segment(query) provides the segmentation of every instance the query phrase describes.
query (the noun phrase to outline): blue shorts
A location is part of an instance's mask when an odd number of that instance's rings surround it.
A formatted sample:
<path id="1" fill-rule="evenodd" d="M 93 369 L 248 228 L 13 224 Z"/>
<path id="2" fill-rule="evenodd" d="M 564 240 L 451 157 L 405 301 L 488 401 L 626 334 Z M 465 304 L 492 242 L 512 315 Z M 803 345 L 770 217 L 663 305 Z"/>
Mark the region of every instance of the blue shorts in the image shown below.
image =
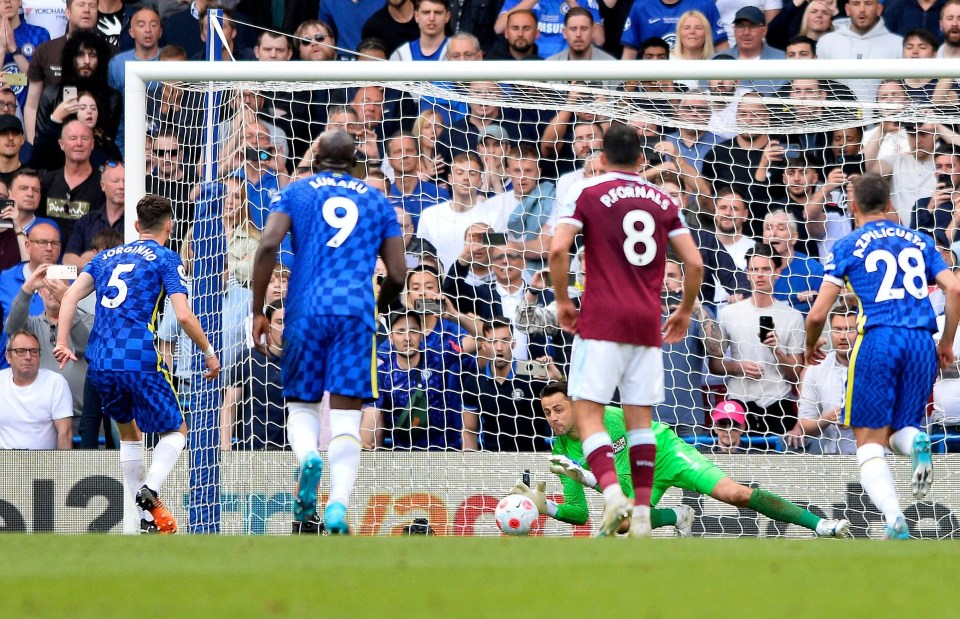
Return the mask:
<path id="1" fill-rule="evenodd" d="M 178 398 L 167 372 L 107 371 L 88 370 L 88 378 L 102 398 L 103 412 L 119 423 L 128 423 L 135 420 L 141 431 L 151 433 L 166 433 L 179 430 L 184 421 Z"/>
<path id="2" fill-rule="evenodd" d="M 851 353 L 847 382 L 845 424 L 853 427 L 874 428 L 891 427 L 894 432 L 908 426 L 923 427 L 927 405 L 938 370 L 938 362 L 935 345 L 931 333 L 924 330 L 887 327 L 874 327 L 858 337 Z"/>
<path id="3" fill-rule="evenodd" d="M 343 316 L 307 316 L 285 324 L 283 336 L 283 353 L 281 357 L 283 392 L 286 399 L 307 402 L 319 402 L 326 391 L 340 396 L 370 400 L 375 398 L 375 375 L 376 369 L 374 351 L 375 331 L 358 318 Z"/>

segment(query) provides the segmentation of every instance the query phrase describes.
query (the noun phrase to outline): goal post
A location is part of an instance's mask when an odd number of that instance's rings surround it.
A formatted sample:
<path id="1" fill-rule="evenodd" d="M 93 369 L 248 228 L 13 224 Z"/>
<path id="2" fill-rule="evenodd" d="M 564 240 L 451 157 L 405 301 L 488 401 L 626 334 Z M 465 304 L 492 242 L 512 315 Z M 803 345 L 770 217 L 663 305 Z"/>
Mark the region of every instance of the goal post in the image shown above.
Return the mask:
<path id="1" fill-rule="evenodd" d="M 191 249 L 194 303 L 226 368 L 228 357 L 233 371 L 262 382 L 268 379 L 244 353 L 250 342 L 236 329 L 227 333 L 244 303 L 249 304 L 249 274 L 228 247 L 222 217 L 231 198 L 227 183 L 243 165 L 245 132 L 258 117 L 251 113 L 243 93 L 302 104 L 311 117 L 284 119 L 290 126 L 311 125 L 309 138 L 296 134 L 282 135 L 291 158 L 309 151 L 321 123 L 313 114 L 322 107 L 323 115 L 345 105 L 360 111 L 362 105 L 341 96 L 299 97 L 304 93 L 354 92 L 371 84 L 385 90 L 381 108 L 401 109 L 395 126 L 409 131 L 430 106 L 421 102 L 444 100 L 452 104 L 443 110 L 447 117 L 479 104 L 541 113 L 533 124 L 542 129 L 549 126 L 553 112 L 562 111 L 607 120 L 655 125 L 667 132 L 686 127 L 726 129 L 726 134 L 737 134 L 736 120 L 732 115 L 726 125 L 682 117 L 675 105 L 696 95 L 724 108 L 742 100 L 746 90 L 672 92 L 642 86 L 660 81 L 706 83 L 712 80 L 756 81 L 833 80 L 831 84 L 848 80 L 954 80 L 960 78 L 960 68 L 950 60 L 899 60 L 800 61 L 776 60 L 757 62 L 718 61 L 478 62 L 127 62 L 125 67 L 126 240 L 134 238 L 135 205 L 146 192 L 152 170 L 148 168 L 147 139 L 188 130 L 192 136 L 205 136 L 204 127 L 217 137 L 199 137 L 199 143 L 179 144 L 197 153 L 190 166 L 216 163 L 219 169 L 195 178 L 156 184 L 177 189 L 180 202 L 192 205 L 188 215 L 179 213 L 176 229 L 185 231 L 175 242 Z M 350 520 L 362 523 L 363 532 L 391 533 L 416 515 L 451 523 L 470 519 L 469 514 L 492 512 L 492 505 L 473 496 L 507 490 L 534 458 L 489 450 L 476 454 L 451 449 L 435 458 L 443 470 L 431 467 L 431 452 L 400 457 L 416 469 L 401 471 L 398 464 L 389 465 L 389 446 L 381 442 L 382 436 L 391 436 L 402 417 L 380 409 L 370 423 L 376 450 L 365 454 L 359 482 L 378 485 L 357 490 L 364 504 L 350 506 Z M 209 451 L 211 437 L 218 437 L 223 395 L 229 390 L 228 377 L 207 385 L 195 371 L 203 366 L 194 350 L 191 420 L 201 419 L 207 456 L 192 459 L 190 476 L 197 475 L 185 500 L 191 532 L 279 532 L 276 522 L 252 524 L 245 512 L 244 526 L 220 526 L 238 510 L 240 488 L 255 487 L 249 500 L 277 520 L 290 504 L 296 469 L 288 452 L 275 451 L 283 445 L 273 444 L 229 456 Z M 764 99 L 785 113 L 773 113 L 758 131 L 771 135 L 799 136 L 857 127 L 863 129 L 887 121 L 911 125 L 931 123 L 944 128 L 935 138 L 948 139 L 960 152 L 960 138 L 950 126 L 960 123 L 960 111 L 951 85 L 949 104 L 849 100 L 839 96 L 811 99 L 800 91 Z M 875 511 L 861 490 L 855 489 L 851 456 L 815 455 L 783 455 L 784 435 L 770 431 L 745 436 L 742 444 L 752 463 L 764 470 L 751 477 L 748 467 L 723 457 L 743 483 L 775 483 L 781 494 L 806 505 L 860 491 L 859 513 Z M 458 385 L 457 402 L 446 413 L 450 427 L 436 429 L 459 435 L 479 393 L 464 393 L 480 384 L 466 374 L 482 375 L 484 361 L 484 334 L 480 322 L 460 323 L 460 343 L 468 341 L 470 359 L 453 369 L 443 362 L 421 374 L 423 397 L 430 398 L 430 371 L 438 371 Z M 548 353 L 560 360 L 569 357 L 569 339 L 563 339 L 549 315 L 549 305 L 520 300 L 508 306 L 519 310 L 505 317 L 512 322 L 521 360 L 528 361 Z M 679 163 L 675 175 L 690 206 L 684 214 L 690 226 L 712 220 L 713 198 L 723 183 L 691 173 Z M 711 403 L 723 398 L 722 379 L 700 368 L 690 398 L 701 398 L 698 421 L 683 434 L 688 441 L 708 451 L 716 439 L 702 412 L 710 413 Z M 530 442 L 547 449 L 552 439 L 543 419 L 528 420 L 523 429 L 496 429 L 485 415 L 477 412 L 484 434 L 535 433 Z M 149 85 L 168 88 L 187 112 L 157 119 Z M 492 231 L 530 241 L 528 221 L 505 214 L 490 225 Z M 247 416 L 284 404 L 237 393 L 240 402 L 230 401 Z M 729 535 L 746 534 L 735 518 L 713 514 L 708 534 Z M 257 206 L 263 219 L 269 207 L 267 188 L 255 195 L 244 189 L 246 216 L 253 219 Z M 578 170 L 584 161 L 572 150 L 572 119 L 565 135 L 557 141 L 565 145 L 563 169 Z M 404 419 L 416 418 L 430 429 L 440 422 L 429 415 L 417 417 L 413 387 L 403 397 Z M 952 517 L 947 512 L 917 507 L 918 518 L 934 518 L 941 530 Z M 489 81 L 508 86 L 493 94 L 474 93 L 467 85 Z M 823 225 L 836 221 L 849 227 L 849 215 L 840 203 Z M 531 412 L 539 416 L 534 390 L 517 396 Z M 395 171 L 389 165 L 383 142 L 387 134 L 376 136 L 388 180 Z M 532 471 L 536 479 L 549 479 L 555 492 L 560 486 L 544 465 Z M 845 491 L 826 480 L 840 469 L 850 483 Z M 252 419 L 269 437 L 274 421 L 267 417 Z M 641 84 L 628 93 L 607 86 L 613 83 Z M 793 379 L 789 400 L 798 401 L 801 383 Z M 524 286 L 530 286 L 538 274 L 532 266 L 524 275 Z M 203 95 L 215 93 L 220 101 L 204 108 Z M 728 302 L 719 296 L 701 301 L 711 306 Z M 266 480 L 263 471 L 284 471 L 274 480 Z M 448 293 L 455 303 L 464 299 L 458 289 Z M 529 192 L 522 199 L 538 200 L 546 194 Z M 486 197 L 491 205 L 510 190 Z M 469 528 L 451 526 L 446 531 L 461 534 Z M 403 108 L 406 96 L 414 101 L 412 108 Z M 723 273 L 718 273 L 717 287 L 724 288 Z M 576 287 L 583 284 L 582 273 L 576 272 Z M 738 269 L 740 285 L 747 281 L 742 269 Z M 562 527 L 549 528 L 552 533 L 570 532 Z M 487 524 L 475 532 L 493 533 Z M 471 313 L 464 306 L 457 309 L 461 316 Z M 551 225 L 546 212 L 539 224 Z M 452 161 L 443 161 L 446 172 L 452 168 Z M 531 140 L 522 132 L 516 142 Z M 497 274 L 497 267 L 489 263 L 490 273 Z M 394 466 L 378 472 L 376 465 Z M 563 196 L 554 194 L 551 199 L 559 203 Z M 221 484 L 231 485 L 221 496 Z M 388 478 L 391 470 L 396 474 L 393 483 Z M 760 230 L 762 222 L 749 222 Z M 953 468 L 947 474 L 953 484 Z M 513 178 L 505 171 L 504 182 Z M 676 501 L 677 493 L 666 497 Z"/>

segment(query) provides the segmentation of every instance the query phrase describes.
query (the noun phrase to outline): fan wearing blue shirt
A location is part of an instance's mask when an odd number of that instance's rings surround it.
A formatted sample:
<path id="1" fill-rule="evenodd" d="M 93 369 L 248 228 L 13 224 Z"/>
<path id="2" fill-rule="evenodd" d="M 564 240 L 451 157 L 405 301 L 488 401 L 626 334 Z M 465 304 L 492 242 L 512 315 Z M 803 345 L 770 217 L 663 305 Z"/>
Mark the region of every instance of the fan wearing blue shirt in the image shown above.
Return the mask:
<path id="1" fill-rule="evenodd" d="M 663 38 L 671 48 L 675 46 L 677 25 L 682 14 L 691 10 L 697 10 L 704 14 L 712 27 L 714 47 L 717 52 L 726 49 L 728 45 L 726 32 L 721 23 L 719 12 L 713 0 L 649 0 L 641 2 L 635 2 L 632 7 L 625 23 L 621 41 L 624 47 L 622 59 L 629 60 L 636 59 L 642 42 L 652 37 Z"/>

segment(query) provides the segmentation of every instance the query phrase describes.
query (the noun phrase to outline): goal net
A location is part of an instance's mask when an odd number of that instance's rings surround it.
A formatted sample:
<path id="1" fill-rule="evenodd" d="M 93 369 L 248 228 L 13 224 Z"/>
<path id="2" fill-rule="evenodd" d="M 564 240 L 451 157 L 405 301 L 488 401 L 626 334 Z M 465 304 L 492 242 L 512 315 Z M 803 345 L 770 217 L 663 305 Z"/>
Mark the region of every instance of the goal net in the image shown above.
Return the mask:
<path id="1" fill-rule="evenodd" d="M 575 182 L 602 173 L 602 135 L 612 122 L 635 126 L 644 144 L 639 173 L 677 198 L 708 269 L 688 338 L 664 349 L 666 397 L 654 416 L 744 484 L 763 486 L 824 516 L 850 518 L 856 536 L 879 536 L 882 518 L 858 485 L 852 435 L 838 417 L 846 392 L 846 368 L 856 323 L 856 307 L 842 307 L 832 314 L 825 336 L 831 352 L 826 365 L 803 372 L 803 320 L 820 285 L 824 261 L 836 241 L 853 229 L 847 191 L 850 178 L 873 170 L 891 177 L 893 217 L 932 236 L 952 265 L 960 190 L 960 136 L 954 68 L 936 61 L 711 63 L 707 62 L 564 63 L 129 63 L 127 85 L 128 198 L 131 205 L 148 189 L 171 198 L 177 211 L 174 244 L 191 266 L 193 303 L 220 356 L 225 372 L 215 383 L 199 379 L 200 355 L 175 328 L 162 329 L 190 424 L 190 464 L 169 481 L 185 500 L 171 501 L 192 532 L 287 533 L 298 467 L 286 441 L 277 348 L 266 358 L 250 350 L 251 263 L 272 199 L 284 186 L 314 174 L 315 140 L 325 128 L 345 129 L 357 139 L 359 162 L 354 175 L 388 195 L 403 227 L 407 253 L 407 287 L 391 315 L 380 317 L 377 356 L 379 399 L 364 408 L 362 467 L 348 517 L 362 534 L 396 534 L 421 517 L 439 534 L 496 534 L 492 509 L 522 475 L 547 483 L 550 498 L 563 502 L 561 486 L 547 459 L 556 435 L 538 403 L 544 385 L 568 375 L 572 335 L 559 329 L 544 261 L 558 213 Z M 688 491 L 670 490 L 659 506 L 692 505 L 697 513 L 693 532 L 708 535 L 811 535 Z M 908 510 L 915 535 L 951 538 L 957 531 L 952 509 L 955 460 L 942 455 L 933 492 Z M 960 374 L 947 370 L 935 385 L 928 417 L 937 450 L 944 451 L 960 418 Z M 763 285 L 746 256 L 762 244 L 784 265 L 773 287 L 777 305 L 760 307 L 749 299 Z M 287 277 L 297 258 L 284 246 L 267 295 L 274 327 L 281 329 Z M 660 320 L 679 299 L 683 270 L 668 263 Z M 584 266 L 575 253 L 568 285 L 575 297 L 590 289 Z M 542 518 L 539 532 L 586 535 L 590 525 L 577 527 Z M 602 505 L 599 493 L 586 491 L 593 524 Z M 904 465 L 894 471 L 902 489 L 909 473 Z M 931 303 L 942 314 L 943 300 L 932 290 Z"/>

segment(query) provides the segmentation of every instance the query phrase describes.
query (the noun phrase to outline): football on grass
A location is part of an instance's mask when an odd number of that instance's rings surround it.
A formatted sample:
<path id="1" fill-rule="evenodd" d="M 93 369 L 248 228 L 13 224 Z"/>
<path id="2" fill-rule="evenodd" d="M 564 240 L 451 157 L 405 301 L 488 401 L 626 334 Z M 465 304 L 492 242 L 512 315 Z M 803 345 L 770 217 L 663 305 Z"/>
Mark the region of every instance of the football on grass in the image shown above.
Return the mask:
<path id="1" fill-rule="evenodd" d="M 532 500 L 525 496 L 518 494 L 513 494 L 506 497 L 499 502 L 495 511 L 495 517 L 498 528 L 505 534 L 515 536 L 529 534 L 532 526 L 539 518 L 538 510 Z"/>

